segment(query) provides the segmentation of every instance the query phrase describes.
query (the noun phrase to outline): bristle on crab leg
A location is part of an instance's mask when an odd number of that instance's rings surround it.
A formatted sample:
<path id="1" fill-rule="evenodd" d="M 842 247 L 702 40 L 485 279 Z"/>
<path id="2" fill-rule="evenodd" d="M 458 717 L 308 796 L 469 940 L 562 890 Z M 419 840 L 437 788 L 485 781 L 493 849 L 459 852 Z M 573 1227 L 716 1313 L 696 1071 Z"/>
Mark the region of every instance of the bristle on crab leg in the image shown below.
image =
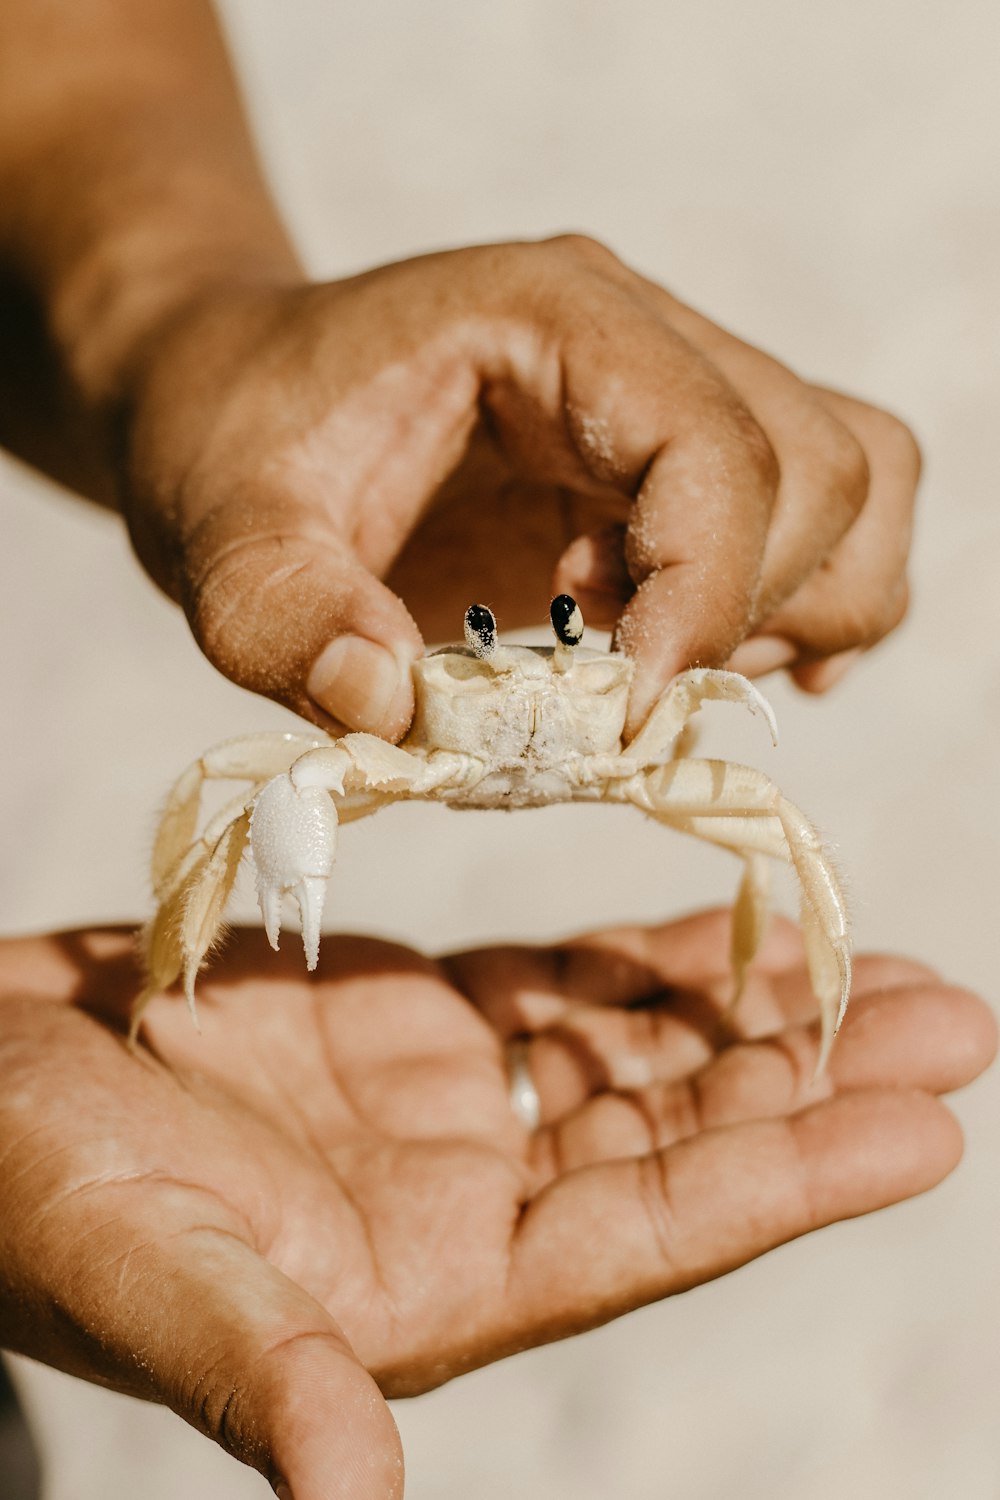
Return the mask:
<path id="1" fill-rule="evenodd" d="M 175 876 L 169 896 L 162 901 L 156 915 L 141 935 L 147 980 L 132 1009 L 128 1042 L 134 1045 L 143 1013 L 151 1000 L 182 976 L 184 992 L 196 1029 L 198 1025 L 194 986 L 201 963 L 218 936 L 226 904 L 232 891 L 249 832 L 249 813 L 241 808 L 223 828 L 214 844 L 200 842 L 195 859 L 184 861 L 184 872 Z"/>
<path id="2" fill-rule="evenodd" d="M 833 1043 L 842 1022 L 849 1000 L 852 978 L 852 965 L 850 947 L 846 936 L 834 941 L 825 929 L 818 914 L 805 897 L 800 908 L 800 922 L 813 990 L 820 1001 L 821 1039 L 814 1077 L 818 1077 L 825 1069 Z"/>
<path id="3" fill-rule="evenodd" d="M 691 759 L 669 763 L 645 775 L 633 777 L 623 790 L 627 798 L 660 821 L 727 845 L 745 856 L 757 851 L 779 854 L 793 864 L 801 890 L 801 924 L 812 988 L 820 1007 L 822 1034 L 817 1073 L 822 1071 L 848 1003 L 851 979 L 849 929 L 846 905 L 832 864 L 814 827 L 765 775 L 753 768 L 720 761 Z M 753 836 L 753 824 L 759 824 L 759 839 Z M 777 835 L 783 848 L 774 848 Z"/>
<path id="4" fill-rule="evenodd" d="M 200 878 L 187 890 L 180 932 L 180 941 L 184 959 L 183 976 L 184 992 L 193 1022 L 198 1025 L 195 998 L 195 981 L 204 957 L 219 935 L 225 907 L 232 891 L 249 832 L 249 813 L 245 811 L 227 828 L 214 849 Z"/>
<path id="5" fill-rule="evenodd" d="M 154 891 L 160 900 L 173 871 L 194 842 L 202 790 L 207 780 L 242 780 L 262 784 L 288 767 L 295 758 L 324 743 L 320 738 L 287 732 L 263 732 L 225 741 L 208 750 L 185 770 L 172 787 L 161 815 L 151 862 Z M 252 792 L 244 795 L 247 802 Z"/>

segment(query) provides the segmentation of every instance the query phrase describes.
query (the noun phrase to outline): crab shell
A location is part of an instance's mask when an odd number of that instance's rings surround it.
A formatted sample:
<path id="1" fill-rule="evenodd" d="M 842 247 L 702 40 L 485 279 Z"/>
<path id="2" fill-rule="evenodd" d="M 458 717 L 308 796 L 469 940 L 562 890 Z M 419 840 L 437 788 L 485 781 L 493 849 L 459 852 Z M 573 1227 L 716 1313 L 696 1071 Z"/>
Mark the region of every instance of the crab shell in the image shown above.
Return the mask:
<path id="1" fill-rule="evenodd" d="M 451 804 L 482 808 L 539 806 L 578 797 L 579 779 L 573 775 L 582 757 L 620 753 L 633 667 L 626 657 L 576 647 L 571 654 L 555 647 L 500 646 L 485 660 L 463 648 L 447 648 L 415 662 L 413 671 L 416 705 L 413 724 L 401 748 L 426 754 L 441 751 L 473 756 L 490 770 L 468 790 L 448 799 Z"/>

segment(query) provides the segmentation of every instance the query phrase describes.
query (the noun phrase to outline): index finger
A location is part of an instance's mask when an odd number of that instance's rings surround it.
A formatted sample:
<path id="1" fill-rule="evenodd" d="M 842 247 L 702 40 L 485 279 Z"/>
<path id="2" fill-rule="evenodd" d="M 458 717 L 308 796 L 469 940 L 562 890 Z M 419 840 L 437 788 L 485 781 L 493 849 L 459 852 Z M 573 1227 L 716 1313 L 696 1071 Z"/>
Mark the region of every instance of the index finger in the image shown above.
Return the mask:
<path id="1" fill-rule="evenodd" d="M 654 702 L 674 675 L 692 665 L 722 666 L 745 637 L 754 621 L 769 523 L 778 488 L 778 463 L 762 429 L 736 396 L 728 407 L 705 408 L 704 423 L 665 444 L 653 458 L 640 488 L 626 534 L 626 560 L 637 589 L 618 622 L 614 641 L 637 663 L 625 732 L 629 738 L 640 728 Z"/>
<path id="2" fill-rule="evenodd" d="M 614 642 L 637 662 L 625 734 L 632 736 L 671 677 L 689 665 L 722 666 L 753 625 L 771 516 L 777 498 L 780 466 L 765 432 L 726 375 L 668 322 L 643 291 L 642 283 L 605 251 L 593 250 L 592 282 L 570 279 L 554 290 L 547 318 L 555 322 L 561 364 L 562 408 L 577 454 L 591 475 L 633 496 L 625 538 L 625 559 L 636 592 L 619 620 Z"/>

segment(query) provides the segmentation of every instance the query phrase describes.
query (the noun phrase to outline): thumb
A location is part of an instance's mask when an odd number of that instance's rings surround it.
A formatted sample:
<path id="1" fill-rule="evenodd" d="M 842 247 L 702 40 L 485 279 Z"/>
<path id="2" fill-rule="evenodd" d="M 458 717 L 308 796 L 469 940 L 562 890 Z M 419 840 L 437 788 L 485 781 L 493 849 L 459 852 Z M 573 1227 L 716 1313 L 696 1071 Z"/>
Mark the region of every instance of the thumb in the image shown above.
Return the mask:
<path id="1" fill-rule="evenodd" d="M 134 1319 L 137 1327 L 120 1329 L 133 1360 L 152 1378 L 153 1395 L 243 1462 L 259 1470 L 285 1500 L 399 1500 L 403 1491 L 403 1459 L 397 1428 L 376 1383 L 356 1357 L 337 1325 L 320 1304 L 238 1237 L 217 1228 L 201 1227 L 149 1240 L 126 1263 L 141 1281 L 115 1303 L 125 1324 Z M 141 1295 L 141 1285 L 155 1289 L 155 1317 Z"/>
<path id="2" fill-rule="evenodd" d="M 335 731 L 362 730 L 396 740 L 406 731 L 413 713 L 412 663 L 424 650 L 421 635 L 401 600 L 359 562 L 350 548 L 318 510 L 283 499 L 273 504 L 234 500 L 212 510 L 189 535 L 183 549 L 175 587 L 199 644 L 213 665 L 237 684 L 278 700 L 305 717 Z"/>

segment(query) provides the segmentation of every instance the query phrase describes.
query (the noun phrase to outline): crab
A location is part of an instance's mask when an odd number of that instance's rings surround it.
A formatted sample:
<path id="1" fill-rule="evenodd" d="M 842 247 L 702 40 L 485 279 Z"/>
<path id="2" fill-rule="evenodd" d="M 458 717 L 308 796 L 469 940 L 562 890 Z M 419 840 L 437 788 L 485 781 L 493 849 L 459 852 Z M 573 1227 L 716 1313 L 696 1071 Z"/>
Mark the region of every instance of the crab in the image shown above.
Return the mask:
<path id="1" fill-rule="evenodd" d="M 835 870 L 814 827 L 762 772 L 744 765 L 677 754 L 688 722 L 707 699 L 741 703 L 764 719 L 776 743 L 776 723 L 770 704 L 745 677 L 730 671 L 695 667 L 673 678 L 632 740 L 621 742 L 633 667 L 626 656 L 583 648 L 583 616 L 572 598 L 561 594 L 550 605 L 555 647 L 500 644 L 492 611 L 473 604 L 465 616 L 465 645 L 436 650 L 413 664 L 416 712 L 408 735 L 397 745 L 363 732 L 334 740 L 321 733 L 263 733 L 227 740 L 202 755 L 178 780 L 168 799 L 155 843 L 151 872 L 158 908 L 142 939 L 148 980 L 133 1009 L 132 1038 L 148 1002 L 180 978 L 196 1023 L 194 987 L 204 957 L 217 938 L 241 860 L 249 847 L 266 934 L 273 948 L 278 946 L 283 898 L 290 895 L 298 906 L 307 967 L 316 967 L 326 889 L 334 864 L 338 826 L 402 799 L 432 800 L 457 808 L 528 808 L 568 801 L 629 803 L 657 821 L 730 849 L 742 858 L 745 868 L 734 908 L 731 949 L 735 1004 L 764 931 L 769 908 L 768 857 L 792 864 L 801 890 L 800 920 L 809 974 L 822 1019 L 818 1071 L 822 1069 L 848 1003 L 851 973 L 848 915 Z M 202 789 L 216 778 L 249 784 L 197 834 Z"/>

